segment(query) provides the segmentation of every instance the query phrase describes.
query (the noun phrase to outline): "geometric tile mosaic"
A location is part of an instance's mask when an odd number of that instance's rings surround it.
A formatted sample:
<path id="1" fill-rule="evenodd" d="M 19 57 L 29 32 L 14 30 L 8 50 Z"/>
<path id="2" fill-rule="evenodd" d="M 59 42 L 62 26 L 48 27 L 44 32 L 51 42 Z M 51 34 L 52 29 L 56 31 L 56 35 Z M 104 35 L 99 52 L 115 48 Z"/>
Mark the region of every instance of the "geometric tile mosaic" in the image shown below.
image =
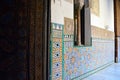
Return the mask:
<path id="1" fill-rule="evenodd" d="M 64 35 L 64 41 L 73 41 L 74 38 L 73 35 Z"/>
<path id="2" fill-rule="evenodd" d="M 61 38 L 62 34 L 62 31 L 56 30 L 52 30 L 52 36 L 54 37 Z"/>
<path id="3" fill-rule="evenodd" d="M 73 19 L 67 18 L 65 16 L 64 21 L 64 41 L 73 41 L 74 31 Z"/>
<path id="4" fill-rule="evenodd" d="M 51 68 L 52 72 L 51 70 L 52 78 L 50 79 L 55 80 L 62 80 L 62 31 L 63 27 L 62 29 L 63 25 L 58 24 L 54 23 L 53 22 L 51 28 L 52 26 L 52 31 L 51 29 L 52 33 L 51 40 L 52 44 L 51 45 L 52 49 L 51 54 L 52 58 L 50 59 L 52 59 L 52 63 Z"/>
<path id="5" fill-rule="evenodd" d="M 82 75 L 103 65 L 114 60 L 114 41 L 114 33 L 110 31 L 104 30 L 106 29 L 101 29 L 96 27 L 92 27 L 92 46 L 90 47 L 74 47 L 74 31 L 71 31 L 74 29 L 69 29 L 66 27 L 74 28 L 68 25 L 71 24 L 67 22 L 71 22 L 72 24 L 72 20 L 66 18 L 65 20 L 64 33 L 64 37 L 63 34 L 63 25 L 58 24 L 54 23 L 53 22 L 51 28 L 52 33 L 51 37 L 52 45 L 51 44 L 52 50 L 51 54 L 52 56 L 52 75 L 52 80 L 70 80 L 74 79 L 75 80 L 80 80 L 76 78 Z M 63 60 L 64 57 L 64 62 Z M 62 44 L 64 43 L 64 45 Z M 64 42 L 63 41 L 64 39 Z M 64 50 L 63 48 L 64 47 Z"/>
<path id="6" fill-rule="evenodd" d="M 73 42 L 64 42 L 64 80 L 70 80 L 74 79 L 74 80 L 78 80 L 80 79 L 76 79 L 74 78 L 76 78 L 83 74 L 88 72 L 89 71 L 93 70 L 105 64 L 114 60 L 114 40 L 97 39 L 95 39 L 93 38 L 92 41 L 92 46 L 90 47 L 76 47 L 72 46 Z"/>
<path id="7" fill-rule="evenodd" d="M 62 80 L 62 39 L 60 38 L 53 38 L 52 46 L 53 44 L 52 49 L 52 80 Z"/>
<path id="8" fill-rule="evenodd" d="M 107 31 L 107 30 L 95 27 L 92 27 L 92 46 L 90 47 L 74 47 L 73 42 L 74 41 L 65 40 L 65 39 L 67 37 L 64 36 L 64 41 L 65 41 L 64 44 L 64 80 L 72 80 L 70 79 L 78 80 L 80 80 L 75 77 L 78 77 L 83 74 L 88 72 L 89 71 L 93 70 L 105 64 L 114 60 L 114 33 L 110 31 Z"/>

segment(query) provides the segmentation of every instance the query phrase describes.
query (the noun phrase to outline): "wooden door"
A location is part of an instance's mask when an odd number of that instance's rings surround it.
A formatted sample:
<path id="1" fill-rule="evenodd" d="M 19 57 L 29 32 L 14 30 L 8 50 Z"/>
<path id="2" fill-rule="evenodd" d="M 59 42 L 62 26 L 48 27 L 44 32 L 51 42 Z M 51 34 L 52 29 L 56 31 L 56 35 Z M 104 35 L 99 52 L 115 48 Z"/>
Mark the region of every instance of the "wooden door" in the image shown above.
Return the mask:
<path id="1" fill-rule="evenodd" d="M 0 80 L 47 80 L 50 78 L 48 77 L 49 71 L 49 41 L 50 15 L 50 4 L 51 0 L 1 0 L 0 3 L 0 47 L 0 71 L 1 75 L 0 76 Z"/>

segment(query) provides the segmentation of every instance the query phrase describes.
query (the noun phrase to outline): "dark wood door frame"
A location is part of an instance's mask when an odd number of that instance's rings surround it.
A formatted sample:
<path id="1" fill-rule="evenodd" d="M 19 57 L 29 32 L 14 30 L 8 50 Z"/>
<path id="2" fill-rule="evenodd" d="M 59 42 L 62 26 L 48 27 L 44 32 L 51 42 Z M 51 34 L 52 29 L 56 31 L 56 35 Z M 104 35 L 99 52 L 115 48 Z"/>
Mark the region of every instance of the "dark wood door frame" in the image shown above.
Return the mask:
<path id="1" fill-rule="evenodd" d="M 0 61 L 0 73 L 3 75 L 0 75 L 0 80 L 44 80 L 49 80 L 49 73 L 50 71 L 49 62 L 50 64 L 49 59 L 50 54 L 49 53 L 50 29 L 50 8 L 51 0 L 1 0 L 0 11 L 1 9 L 0 18 Z"/>
<path id="2" fill-rule="evenodd" d="M 50 26 L 51 18 L 50 20 L 51 6 L 51 0 L 28 0 L 28 4 L 27 4 L 29 9 L 28 9 L 30 25 L 28 26 L 30 26 L 29 31 L 29 62 L 28 60 L 29 67 L 28 71 L 29 75 L 29 80 L 49 80 L 50 67 L 49 64 L 50 58 L 49 49 L 50 33 Z"/>
<path id="3" fill-rule="evenodd" d="M 114 26 L 115 38 L 115 49 L 114 62 L 117 63 L 118 63 L 118 41 L 117 36 L 118 38 L 117 33 L 117 5 L 118 7 L 117 2 L 118 1 L 114 0 Z"/>

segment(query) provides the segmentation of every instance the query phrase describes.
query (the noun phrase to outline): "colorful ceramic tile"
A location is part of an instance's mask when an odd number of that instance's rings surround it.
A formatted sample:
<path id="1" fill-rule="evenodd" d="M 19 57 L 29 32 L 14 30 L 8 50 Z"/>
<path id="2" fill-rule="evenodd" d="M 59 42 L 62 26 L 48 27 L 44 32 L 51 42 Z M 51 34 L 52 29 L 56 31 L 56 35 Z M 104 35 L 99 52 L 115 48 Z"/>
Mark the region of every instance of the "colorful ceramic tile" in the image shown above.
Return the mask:
<path id="1" fill-rule="evenodd" d="M 61 24 L 53 23 L 51 24 L 52 30 L 61 30 L 62 32 L 63 26 Z"/>
<path id="2" fill-rule="evenodd" d="M 53 74 L 52 78 L 56 78 L 60 79 L 62 75 L 61 73 L 60 75 L 60 71 L 62 74 L 62 39 L 60 38 L 53 38 L 52 47 L 53 51 L 52 52 L 52 76 Z M 54 71 L 56 72 L 53 72 Z"/>
<path id="3" fill-rule="evenodd" d="M 70 79 L 78 80 L 76 79 L 80 80 L 76 77 L 78 77 L 82 75 L 99 67 L 105 64 L 114 60 L 113 56 L 114 56 L 114 38 L 114 33 L 106 30 L 105 29 L 101 29 L 96 27 L 92 27 L 92 46 L 90 47 L 74 47 L 73 43 L 74 32 L 68 31 L 67 32 L 67 28 L 64 27 L 64 35 L 63 37 L 62 31 L 63 27 L 61 25 L 57 24 L 52 24 L 52 80 L 62 80 L 62 76 L 63 78 L 63 80 L 72 80 Z M 64 51 L 64 55 L 62 55 L 62 51 Z M 63 43 L 63 39 L 64 41 L 64 46 Z M 64 48 L 62 47 L 63 45 L 64 47 Z M 63 63 L 64 65 L 64 66 L 62 65 Z M 64 23 L 67 24 L 69 23 Z M 63 72 L 62 70 L 63 68 Z M 59 27 L 60 26 L 62 27 Z M 103 34 L 104 33 L 106 34 Z"/>
<path id="4" fill-rule="evenodd" d="M 74 38 L 73 35 L 64 35 L 64 41 L 73 41 Z"/>
<path id="5" fill-rule="evenodd" d="M 91 47 L 77 47 L 69 46 L 69 44 L 73 43 L 71 42 L 64 42 L 64 80 L 70 80 L 72 79 L 77 80 L 77 76 L 78 77 L 84 74 L 85 73 L 86 73 L 99 67 L 105 64 L 114 60 L 113 58 L 114 54 L 114 40 L 97 39 L 96 39 L 91 39 L 93 40 L 92 42 L 93 46 Z"/>
<path id="6" fill-rule="evenodd" d="M 52 74 L 51 72 L 52 76 L 51 79 L 54 80 L 62 80 L 62 32 L 63 26 L 59 24 L 54 23 L 50 24 L 52 25 L 51 28 L 52 28 L 51 33 L 52 33 L 51 40 L 52 40 L 51 42 L 52 44 L 51 45 L 52 49 L 51 47 L 52 51 L 51 53 L 52 59 L 52 63 L 51 68 L 52 72 L 51 70 Z"/>
<path id="7" fill-rule="evenodd" d="M 53 31 L 52 33 L 53 37 L 61 38 L 62 34 L 62 31 L 57 30 L 53 30 Z"/>

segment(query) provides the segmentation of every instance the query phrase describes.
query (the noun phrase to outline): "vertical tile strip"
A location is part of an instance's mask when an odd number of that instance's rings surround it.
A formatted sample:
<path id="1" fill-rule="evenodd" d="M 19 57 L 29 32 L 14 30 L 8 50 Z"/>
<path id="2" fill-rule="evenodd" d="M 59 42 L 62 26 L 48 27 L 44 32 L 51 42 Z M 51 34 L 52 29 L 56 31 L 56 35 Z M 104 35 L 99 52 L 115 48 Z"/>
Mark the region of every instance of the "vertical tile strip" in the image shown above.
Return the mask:
<path id="1" fill-rule="evenodd" d="M 63 78 L 62 74 L 63 70 L 62 68 L 63 64 L 62 63 L 63 59 L 62 55 L 63 53 L 63 49 L 62 51 L 63 47 L 62 49 L 63 43 L 63 39 L 62 41 L 63 33 L 63 25 L 54 23 L 52 23 L 51 26 L 51 50 L 52 48 L 51 53 L 51 62 L 52 60 L 51 67 L 51 80 L 62 80 L 62 76 Z"/>

